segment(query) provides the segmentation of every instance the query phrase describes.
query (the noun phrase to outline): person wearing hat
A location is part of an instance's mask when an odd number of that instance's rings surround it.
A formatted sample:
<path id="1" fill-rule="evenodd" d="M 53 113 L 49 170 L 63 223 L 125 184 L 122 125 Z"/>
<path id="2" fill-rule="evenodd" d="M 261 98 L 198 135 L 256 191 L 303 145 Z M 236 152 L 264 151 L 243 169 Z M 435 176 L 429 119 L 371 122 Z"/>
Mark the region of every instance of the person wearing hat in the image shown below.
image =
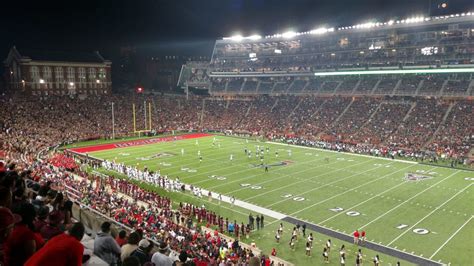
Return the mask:
<path id="1" fill-rule="evenodd" d="M 42 227 L 40 231 L 41 236 L 46 240 L 48 240 L 59 234 L 63 233 L 63 232 L 60 227 L 61 223 L 63 219 L 60 212 L 56 211 L 52 211 L 54 212 L 49 213 L 48 218 L 47 220 L 48 224 Z"/>
<path id="2" fill-rule="evenodd" d="M 171 266 L 173 265 L 173 261 L 169 256 L 169 248 L 167 244 L 168 243 L 163 242 L 160 244 L 159 251 L 154 253 L 152 257 L 151 262 L 155 264 L 155 265 L 166 266 Z"/>
<path id="3" fill-rule="evenodd" d="M 81 266 L 83 258 L 84 248 L 80 241 L 83 237 L 85 229 L 82 223 L 76 223 L 69 229 L 68 234 L 62 234 L 53 238 L 47 242 L 47 244 L 26 261 L 25 266 L 47 266 L 51 265 L 60 266 Z"/>
<path id="4" fill-rule="evenodd" d="M 153 248 L 153 242 L 151 242 L 146 239 L 143 239 L 139 242 L 138 247 L 135 251 L 134 250 L 130 256 L 132 257 L 136 257 L 140 260 L 140 264 L 143 265 L 148 262 L 151 262 L 151 257 L 150 253 Z"/>
<path id="5" fill-rule="evenodd" d="M 34 227 L 33 222 L 35 218 L 36 214 L 34 206 L 28 203 L 22 203 L 13 211 L 21 216 L 21 221 L 17 223 L 9 236 L 4 243 L 4 260 L 5 264 L 10 266 L 23 265 L 44 243 L 43 239 L 34 232 Z"/>

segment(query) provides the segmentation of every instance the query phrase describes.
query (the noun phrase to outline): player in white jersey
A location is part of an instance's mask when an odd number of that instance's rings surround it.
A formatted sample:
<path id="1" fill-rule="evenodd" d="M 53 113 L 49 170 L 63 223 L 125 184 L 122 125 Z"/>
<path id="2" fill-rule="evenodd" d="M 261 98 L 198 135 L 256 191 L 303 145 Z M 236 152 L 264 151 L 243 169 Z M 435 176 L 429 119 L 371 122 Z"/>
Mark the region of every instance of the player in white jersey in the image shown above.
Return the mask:
<path id="1" fill-rule="evenodd" d="M 198 152 L 198 156 L 201 156 L 201 153 L 199 149 Z"/>
<path id="2" fill-rule="evenodd" d="M 233 154 L 230 154 L 230 160 L 232 163 L 233 159 Z"/>
<path id="3" fill-rule="evenodd" d="M 181 156 L 184 156 L 184 150 L 185 149 L 181 148 Z"/>

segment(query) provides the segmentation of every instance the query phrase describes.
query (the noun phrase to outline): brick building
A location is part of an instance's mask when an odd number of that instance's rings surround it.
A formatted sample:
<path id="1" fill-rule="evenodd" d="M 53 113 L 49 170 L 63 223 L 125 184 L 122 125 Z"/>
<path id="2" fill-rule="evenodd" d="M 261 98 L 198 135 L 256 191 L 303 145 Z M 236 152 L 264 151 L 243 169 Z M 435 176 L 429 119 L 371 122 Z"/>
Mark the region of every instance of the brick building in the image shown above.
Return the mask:
<path id="1" fill-rule="evenodd" d="M 111 74 L 111 61 L 105 60 L 98 52 L 84 53 L 72 53 L 37 51 L 24 51 L 20 52 L 16 47 L 12 47 L 5 61 L 6 81 L 7 89 L 19 93 L 35 95 L 60 95 L 83 94 L 110 94 L 112 89 Z"/>

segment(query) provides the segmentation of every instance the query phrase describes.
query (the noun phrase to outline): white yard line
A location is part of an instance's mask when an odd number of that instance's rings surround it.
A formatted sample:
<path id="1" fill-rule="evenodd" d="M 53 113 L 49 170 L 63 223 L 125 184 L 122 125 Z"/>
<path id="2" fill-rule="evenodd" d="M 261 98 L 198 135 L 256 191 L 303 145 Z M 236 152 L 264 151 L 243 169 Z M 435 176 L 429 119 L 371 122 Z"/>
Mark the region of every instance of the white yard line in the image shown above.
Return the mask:
<path id="1" fill-rule="evenodd" d="M 376 218 L 372 220 L 368 223 L 358 228 L 361 229 L 362 229 L 376 221 L 380 219 L 386 215 L 397 209 L 414 198 L 420 195 L 430 189 L 434 187 L 440 183 L 451 177 L 459 172 L 460 171 L 457 171 L 455 172 L 430 186 L 423 190 L 419 192 L 413 196 L 407 199 L 401 203 L 389 210 L 384 213 Z"/>
<path id="2" fill-rule="evenodd" d="M 461 231 L 464 227 L 465 226 L 474 218 L 474 216 L 472 216 L 459 228 L 443 243 L 429 258 L 430 259 L 432 259 L 445 245 Z"/>
<path id="3" fill-rule="evenodd" d="M 399 235 L 389 243 L 386 245 L 389 246 L 399 239 L 405 234 L 409 231 L 410 231 L 416 226 L 430 216 L 439 209 L 457 196 L 473 185 L 474 183 L 471 183 L 463 189 L 459 191 L 450 198 L 437 207 L 432 211 L 425 216 L 416 223 L 409 228 L 407 229 Z"/>
<path id="4" fill-rule="evenodd" d="M 361 184 L 358 186 L 345 191 L 341 193 L 335 195 L 326 199 L 313 204 L 304 208 L 300 210 L 290 214 L 290 216 L 292 216 L 305 210 L 313 207 L 330 200 L 334 198 L 342 195 L 359 188 L 371 183 L 385 178 L 388 176 L 393 175 L 393 174 L 404 170 L 408 168 L 412 167 L 412 165 L 409 165 L 409 166 L 402 168 L 398 170 L 382 176 L 378 178 L 372 180 L 368 182 Z"/>
<path id="5" fill-rule="evenodd" d="M 356 164 L 352 164 L 346 167 L 345 167 L 338 169 L 329 171 L 319 175 L 317 175 L 307 179 L 308 180 L 303 180 L 289 184 L 285 186 L 278 187 L 277 189 L 270 190 L 260 194 L 246 198 L 244 199 L 247 200 L 259 197 L 279 190 L 296 185 L 296 184 L 303 183 L 307 182 L 309 180 L 313 180 L 314 178 L 324 176 L 334 172 L 336 172 L 352 167 L 369 162 L 370 162 L 370 160 L 368 161 L 364 161 Z M 331 182 L 325 185 L 326 186 L 337 182 L 342 181 L 353 176 L 359 175 L 364 173 L 367 172 L 374 170 L 378 168 L 373 168 L 368 170 L 361 172 L 356 173 L 347 177 Z M 293 173 L 291 174 L 295 174 L 311 170 L 313 169 L 306 169 L 306 170 Z M 277 202 L 267 206 L 265 207 L 268 207 L 283 201 L 287 200 L 289 199 L 284 199 L 284 200 Z M 269 182 L 273 182 L 277 179 L 273 179 L 273 180 L 266 181 L 265 183 Z M 306 193 L 307 192 L 298 194 L 298 196 Z M 287 175 L 286 175 L 282 177 L 284 178 L 289 176 Z M 321 187 L 317 187 L 316 189 L 323 188 Z"/>

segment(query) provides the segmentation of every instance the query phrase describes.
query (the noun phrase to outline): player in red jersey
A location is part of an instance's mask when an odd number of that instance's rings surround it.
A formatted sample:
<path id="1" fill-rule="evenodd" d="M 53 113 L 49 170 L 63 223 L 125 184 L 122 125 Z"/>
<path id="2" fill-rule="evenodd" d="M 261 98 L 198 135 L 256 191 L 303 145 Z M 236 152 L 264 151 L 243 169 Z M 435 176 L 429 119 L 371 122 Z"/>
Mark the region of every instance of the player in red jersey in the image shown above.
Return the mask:
<path id="1" fill-rule="evenodd" d="M 355 230 L 353 234 L 354 238 L 354 244 L 358 244 L 359 240 L 359 237 L 360 235 L 357 229 L 356 232 Z"/>
<path id="2" fill-rule="evenodd" d="M 363 230 L 361 233 L 360 239 L 362 243 L 364 243 L 366 238 L 366 232 Z"/>

